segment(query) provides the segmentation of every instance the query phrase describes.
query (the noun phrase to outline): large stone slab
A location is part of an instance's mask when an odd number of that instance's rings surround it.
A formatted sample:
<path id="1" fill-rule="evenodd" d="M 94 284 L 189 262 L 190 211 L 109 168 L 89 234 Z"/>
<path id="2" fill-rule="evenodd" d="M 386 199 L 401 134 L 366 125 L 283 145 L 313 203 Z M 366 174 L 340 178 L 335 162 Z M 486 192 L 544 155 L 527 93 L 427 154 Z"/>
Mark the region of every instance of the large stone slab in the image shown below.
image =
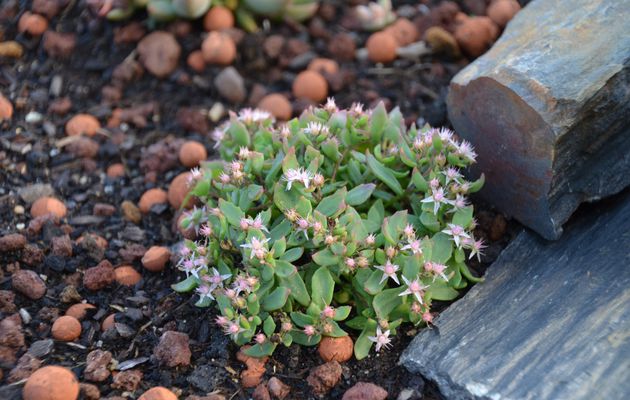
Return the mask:
<path id="1" fill-rule="evenodd" d="M 481 194 L 502 210 L 549 239 L 559 238 L 563 225 L 580 203 L 617 193 L 630 183 L 630 81 L 630 0 L 534 0 L 516 15 L 493 48 L 454 77 L 447 100 L 449 117 L 457 132 L 464 138 L 472 142 L 479 154 L 476 172 L 486 172 L 486 185 Z"/>
<path id="2" fill-rule="evenodd" d="M 408 369 L 436 382 L 447 399 L 490 399 L 494 400 L 525 399 L 547 400 L 580 399 L 624 400 L 630 398 L 630 191 L 602 214 L 593 212 L 577 223 L 570 222 L 560 241 L 546 242 L 531 232 L 523 232 L 515 239 L 488 270 L 485 282 L 478 284 L 436 319 L 436 328 L 423 330 L 412 342 L 402 356 L 401 361 Z"/>

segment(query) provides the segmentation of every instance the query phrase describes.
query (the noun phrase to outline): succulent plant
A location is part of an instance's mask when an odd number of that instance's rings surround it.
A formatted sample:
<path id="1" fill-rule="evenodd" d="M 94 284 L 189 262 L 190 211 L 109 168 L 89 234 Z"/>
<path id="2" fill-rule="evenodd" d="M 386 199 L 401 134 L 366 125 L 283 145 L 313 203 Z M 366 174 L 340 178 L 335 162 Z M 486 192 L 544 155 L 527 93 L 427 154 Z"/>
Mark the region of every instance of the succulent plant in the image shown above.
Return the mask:
<path id="1" fill-rule="evenodd" d="M 363 29 L 370 31 L 376 31 L 382 29 L 393 22 L 396 17 L 392 10 L 391 0 L 380 0 L 377 2 L 372 2 L 367 5 L 359 5 L 355 7 L 355 13 L 360 22 Z"/>
<path id="2" fill-rule="evenodd" d="M 239 24 L 248 31 L 254 31 L 258 29 L 255 19 L 255 15 L 277 18 L 287 18 L 297 21 L 302 21 L 311 17 L 317 10 L 319 1 L 315 0 L 240 0 L 223 0 L 222 4 L 235 11 Z M 107 13 L 107 18 L 113 20 L 121 20 L 129 18 L 137 9 L 146 8 L 148 14 L 156 21 L 160 22 L 173 20 L 178 17 L 189 19 L 196 19 L 201 17 L 208 11 L 212 4 L 212 0 L 127 0 L 122 6 L 113 9 Z"/>
<path id="3" fill-rule="evenodd" d="M 430 324 L 433 317 L 430 306 L 434 300 L 453 300 L 469 282 L 478 282 L 466 265 L 466 260 L 479 255 L 484 245 L 473 237 L 473 209 L 465 196 L 482 188 L 483 178 L 471 183 L 462 176 L 462 170 L 475 161 L 476 155 L 468 142 L 458 142 L 451 131 L 444 129 L 405 127 L 403 117 L 397 108 L 388 113 L 382 103 L 368 112 L 360 105 L 341 111 L 330 98 L 324 107 L 311 109 L 285 124 L 277 126 L 268 112 L 246 109 L 235 115 L 213 133 L 220 158 L 192 171 L 191 193 L 203 206 L 186 212 L 181 228 L 197 232 L 198 240 L 186 240 L 181 247 L 181 259 L 178 266 L 188 277 L 172 287 L 179 292 L 197 291 L 199 307 L 217 306 L 220 315 L 215 320 L 239 346 L 253 341 L 254 345 L 245 352 L 252 356 L 270 355 L 279 344 L 316 345 L 323 336 L 344 337 L 348 328 L 360 331 L 354 350 L 357 359 L 366 357 L 374 343 L 377 351 L 386 348 L 401 323 Z"/>

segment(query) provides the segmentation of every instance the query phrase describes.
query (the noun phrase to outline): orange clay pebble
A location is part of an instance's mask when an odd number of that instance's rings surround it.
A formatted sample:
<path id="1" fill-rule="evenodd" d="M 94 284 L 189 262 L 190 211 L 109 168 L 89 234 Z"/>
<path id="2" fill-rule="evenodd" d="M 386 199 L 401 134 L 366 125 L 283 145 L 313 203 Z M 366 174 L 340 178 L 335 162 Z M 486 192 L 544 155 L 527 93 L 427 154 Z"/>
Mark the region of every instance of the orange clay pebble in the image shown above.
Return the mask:
<path id="1" fill-rule="evenodd" d="M 270 112 L 276 119 L 285 121 L 290 119 L 292 115 L 292 105 L 284 95 L 275 93 L 264 96 L 260 101 L 257 106 L 257 108 Z"/>
<path id="2" fill-rule="evenodd" d="M 55 198 L 51 197 L 42 197 L 35 201 L 32 205 L 30 210 L 32 217 L 39 217 L 48 214 L 52 213 L 59 218 L 63 218 L 67 214 L 67 209 L 63 202 Z"/>
<path id="3" fill-rule="evenodd" d="M 1 94 L 0 95 L 0 122 L 11 119 L 13 114 L 13 106 L 10 101 Z"/>
<path id="4" fill-rule="evenodd" d="M 51 332 L 54 339 L 68 342 L 76 340 L 81 334 L 81 325 L 78 319 L 72 316 L 67 315 L 57 318 L 53 323 Z"/>
<path id="5" fill-rule="evenodd" d="M 490 46 L 498 34 L 498 27 L 487 17 L 469 17 L 455 28 L 454 36 L 463 52 L 472 57 L 477 57 L 484 53 Z"/>
<path id="6" fill-rule="evenodd" d="M 203 54 L 201 50 L 196 50 L 192 52 L 191 52 L 187 58 L 187 63 L 190 68 L 196 72 L 202 72 L 205 68 L 205 61 L 203 57 Z"/>
<path id="7" fill-rule="evenodd" d="M 152 246 L 144 255 L 141 260 L 142 263 L 145 269 L 154 272 L 158 272 L 163 270 L 171 255 L 169 250 L 165 247 L 161 246 Z"/>
<path id="8" fill-rule="evenodd" d="M 168 191 L 168 200 L 170 204 L 173 208 L 178 209 L 181 207 L 190 189 L 189 185 L 189 181 L 192 176 L 190 172 L 184 172 L 175 177 L 171 182 Z M 184 207 L 189 208 L 187 207 L 192 206 L 192 198 L 189 199 Z"/>
<path id="9" fill-rule="evenodd" d="M 28 379 L 22 391 L 22 396 L 24 400 L 76 400 L 79 395 L 79 383 L 76 377 L 72 371 L 66 368 L 59 366 L 46 366 L 34 372 Z"/>
<path id="10" fill-rule="evenodd" d="M 177 400 L 177 396 L 171 391 L 163 387 L 154 387 L 145 392 L 140 396 L 138 400 Z"/>
<path id="11" fill-rule="evenodd" d="M 70 136 L 84 134 L 88 136 L 94 136 L 101 127 L 100 123 L 94 116 L 87 114 L 77 114 L 68 121 L 65 126 L 66 134 Z"/>
<path id="12" fill-rule="evenodd" d="M 111 314 L 108 316 L 102 321 L 101 326 L 102 331 L 106 331 L 115 327 L 115 314 Z"/>
<path id="13" fill-rule="evenodd" d="M 495 23 L 502 28 L 506 26 L 507 24 L 515 15 L 521 8 L 520 4 L 515 0 L 494 0 L 488 7 L 486 11 L 487 16 Z"/>
<path id="14" fill-rule="evenodd" d="M 27 11 L 23 13 L 18 22 L 18 31 L 22 33 L 26 32 L 33 36 L 40 36 L 47 30 L 48 26 L 48 22 L 46 18 L 40 15 L 36 14 Z"/>
<path id="15" fill-rule="evenodd" d="M 69 307 L 66 311 L 65 315 L 73 317 L 78 320 L 82 320 L 86 315 L 88 310 L 97 308 L 89 303 L 78 303 Z"/>
<path id="16" fill-rule="evenodd" d="M 137 284 L 141 279 L 141 274 L 139 273 L 131 266 L 125 265 L 127 266 L 122 266 L 115 268 L 114 273 L 115 271 L 115 278 L 118 283 L 125 286 L 133 286 Z"/>
<path id="17" fill-rule="evenodd" d="M 106 175 L 111 178 L 116 178 L 121 177 L 125 175 L 125 170 L 123 164 L 119 163 L 116 163 L 111 165 L 107 168 Z"/>
<path id="18" fill-rule="evenodd" d="M 324 336 L 320 342 L 318 348 L 318 352 L 321 358 L 326 362 L 334 361 L 341 362 L 349 361 L 353 354 L 353 341 L 349 336 L 335 337 Z"/>
<path id="19" fill-rule="evenodd" d="M 326 58 L 314 58 L 308 65 L 307 70 L 310 70 L 318 72 L 322 74 L 326 73 L 331 75 L 335 74 L 339 71 L 339 67 L 338 63 L 334 60 Z"/>
<path id="20" fill-rule="evenodd" d="M 181 147 L 179 151 L 179 159 L 182 164 L 186 167 L 192 168 L 199 165 L 200 161 L 204 161 L 207 157 L 207 152 L 205 148 L 201 143 L 194 141 L 186 141 Z"/>
<path id="21" fill-rule="evenodd" d="M 417 29 L 415 25 L 409 20 L 405 18 L 399 18 L 391 25 L 386 29 L 389 33 L 393 35 L 397 42 L 399 46 L 405 46 L 415 42 L 418 38 L 419 34 Z"/>
<path id="22" fill-rule="evenodd" d="M 328 85 L 324 77 L 318 72 L 310 70 L 306 70 L 299 73 L 296 77 L 293 83 L 292 88 L 293 93 L 296 98 L 302 98 L 311 100 L 315 102 L 321 102 L 326 99 L 328 92 Z"/>
<path id="23" fill-rule="evenodd" d="M 390 33 L 386 31 L 380 31 L 372 34 L 368 39 L 366 43 L 366 47 L 368 52 L 368 57 L 371 61 L 379 63 L 387 63 L 393 61 L 396 57 L 396 52 L 398 44 L 394 36 Z"/>
<path id="24" fill-rule="evenodd" d="M 157 204 L 166 203 L 167 201 L 167 193 L 163 190 L 158 188 L 154 188 L 146 191 L 141 197 L 139 201 L 139 207 L 142 213 L 146 214 L 150 212 L 152 206 Z"/>
<path id="25" fill-rule="evenodd" d="M 236 56 L 236 46 L 232 38 L 225 33 L 214 31 L 209 34 L 203 42 L 201 49 L 204 60 L 209 64 L 228 65 L 232 63 Z"/>
<path id="26" fill-rule="evenodd" d="M 204 30 L 209 31 L 221 30 L 234 27 L 234 15 L 228 8 L 220 6 L 214 6 L 207 12 L 203 20 Z"/>

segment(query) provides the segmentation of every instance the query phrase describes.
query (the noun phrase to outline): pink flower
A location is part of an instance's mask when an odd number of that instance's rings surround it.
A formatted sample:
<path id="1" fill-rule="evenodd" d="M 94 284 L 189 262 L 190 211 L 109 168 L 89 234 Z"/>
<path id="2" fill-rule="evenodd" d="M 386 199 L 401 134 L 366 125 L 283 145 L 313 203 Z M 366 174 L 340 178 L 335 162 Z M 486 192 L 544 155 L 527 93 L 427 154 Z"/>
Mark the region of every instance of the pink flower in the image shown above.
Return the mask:
<path id="1" fill-rule="evenodd" d="M 327 318 L 334 318 L 336 313 L 335 309 L 331 306 L 326 306 L 322 312 L 322 317 Z"/>
<path id="2" fill-rule="evenodd" d="M 353 269 L 356 265 L 356 263 L 354 259 L 349 257 L 345 259 L 345 265 L 351 269 Z"/>
<path id="3" fill-rule="evenodd" d="M 464 228 L 458 225 L 448 223 L 448 229 L 441 230 L 442 232 L 448 234 L 455 243 L 458 248 L 461 248 L 463 238 L 464 239 L 469 239 L 470 235 L 466 232 Z"/>
<path id="4" fill-rule="evenodd" d="M 265 342 L 267 339 L 264 333 L 258 333 L 255 337 L 254 339 L 256 343 L 261 344 L 265 343 Z"/>
<path id="5" fill-rule="evenodd" d="M 423 254 L 421 246 L 421 241 L 417 239 L 411 241 L 406 245 L 401 248 L 401 251 L 410 250 L 414 254 Z"/>
<path id="6" fill-rule="evenodd" d="M 212 294 L 213 287 L 209 286 L 211 285 L 201 284 L 196 290 L 197 294 L 199 294 L 201 300 L 208 298 L 211 300 L 215 300 Z"/>
<path id="7" fill-rule="evenodd" d="M 408 237 L 412 237 L 416 234 L 415 233 L 413 226 L 411 224 L 407 224 L 404 229 L 404 234 Z"/>
<path id="8" fill-rule="evenodd" d="M 438 215 L 437 214 L 439 209 L 442 204 L 450 204 L 451 200 L 447 199 L 443 188 L 432 189 L 432 195 L 421 200 L 422 203 L 433 203 L 434 207 L 434 214 Z"/>
<path id="9" fill-rule="evenodd" d="M 250 243 L 243 244 L 239 246 L 243 248 L 247 248 L 251 250 L 250 259 L 254 257 L 261 258 L 260 255 L 264 256 L 267 252 L 266 243 L 271 240 L 268 238 L 260 240 L 255 236 L 251 238 Z"/>
<path id="10" fill-rule="evenodd" d="M 211 236 L 213 232 L 212 227 L 206 224 L 205 224 L 201 227 L 200 232 L 203 236 L 207 237 Z"/>
<path id="11" fill-rule="evenodd" d="M 432 323 L 433 319 L 433 315 L 428 311 L 425 311 L 422 315 L 422 320 L 428 324 Z"/>
<path id="12" fill-rule="evenodd" d="M 465 242 L 465 246 L 470 249 L 469 259 L 472 259 L 473 256 L 477 255 L 478 261 L 480 261 L 481 256 L 483 253 L 483 249 L 487 247 L 480 238 L 478 241 L 471 238 Z"/>
<path id="13" fill-rule="evenodd" d="M 426 263 L 425 261 L 424 267 L 425 271 L 434 274 L 434 279 L 432 280 L 435 280 L 435 276 L 439 276 L 443 278 L 445 281 L 448 281 L 448 277 L 446 276 L 444 272 L 447 267 L 447 266 L 442 264 L 430 262 L 431 261 L 427 261 Z"/>
<path id="14" fill-rule="evenodd" d="M 229 319 L 228 319 L 224 316 L 218 316 L 215 318 L 215 322 L 219 325 L 223 327 L 224 326 L 229 323 Z"/>
<path id="15" fill-rule="evenodd" d="M 376 238 L 374 234 L 369 234 L 365 239 L 366 244 L 369 246 L 371 246 L 375 244 L 375 242 Z"/>
<path id="16" fill-rule="evenodd" d="M 383 275 L 379 283 L 379 284 L 384 282 L 385 281 L 389 278 L 393 279 L 399 286 L 401 284 L 400 283 L 396 274 L 400 267 L 398 265 L 392 264 L 390 260 L 387 260 L 385 265 L 379 266 L 375 266 L 375 268 L 380 270 L 383 271 Z"/>
<path id="17" fill-rule="evenodd" d="M 379 352 L 381 348 L 387 349 L 391 343 L 391 339 L 389 338 L 390 330 L 386 330 L 385 332 L 382 332 L 381 327 L 377 326 L 376 332 L 376 336 L 368 336 L 368 339 L 376 344 L 376 351 Z"/>
<path id="18" fill-rule="evenodd" d="M 310 337 L 311 337 L 316 334 L 316 331 L 314 326 L 312 325 L 306 325 L 303 330 L 304 334 Z"/>
<path id="19" fill-rule="evenodd" d="M 428 288 L 428 286 L 423 285 L 419 279 L 417 278 L 412 281 L 408 280 L 403 274 L 402 278 L 407 286 L 406 290 L 398 295 L 401 296 L 413 295 L 419 303 L 424 304 L 423 298 L 424 294 L 424 290 Z"/>

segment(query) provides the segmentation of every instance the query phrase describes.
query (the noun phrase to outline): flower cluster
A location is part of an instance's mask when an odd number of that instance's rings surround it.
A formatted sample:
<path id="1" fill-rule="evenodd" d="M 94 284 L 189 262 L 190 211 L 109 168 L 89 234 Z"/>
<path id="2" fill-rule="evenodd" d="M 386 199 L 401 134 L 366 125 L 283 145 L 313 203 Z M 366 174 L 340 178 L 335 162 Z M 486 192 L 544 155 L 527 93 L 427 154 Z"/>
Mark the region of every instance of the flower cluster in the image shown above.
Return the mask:
<path id="1" fill-rule="evenodd" d="M 464 179 L 463 172 L 477 157 L 469 143 L 458 141 L 449 129 L 405 127 L 401 113 L 396 108 L 388 114 L 382 104 L 368 111 L 360 103 L 341 111 L 331 98 L 322 108 L 313 108 L 286 124 L 276 125 L 269 114 L 255 110 L 242 110 L 214 132 L 220 159 L 207 162 L 195 176 L 191 193 L 204 207 L 189 210 L 182 222 L 184 229 L 194 228 L 198 239 L 185 241 L 178 266 L 187 276 L 173 288 L 179 292 L 196 291 L 199 307 L 216 306 L 220 314 L 215 321 L 238 344 L 254 343 L 247 351 L 252 356 L 270 355 L 278 344 L 317 345 L 323 336 L 345 336 L 349 328 L 360 332 L 355 343 L 355 357 L 365 358 L 374 344 L 376 351 L 387 348 L 401 323 L 424 325 L 433 322 L 432 302 L 453 300 L 469 282 L 478 282 L 466 265 L 467 260 L 480 255 L 485 245 L 474 236 L 475 220 L 466 195 L 480 189 L 484 178 L 471 182 Z"/>

